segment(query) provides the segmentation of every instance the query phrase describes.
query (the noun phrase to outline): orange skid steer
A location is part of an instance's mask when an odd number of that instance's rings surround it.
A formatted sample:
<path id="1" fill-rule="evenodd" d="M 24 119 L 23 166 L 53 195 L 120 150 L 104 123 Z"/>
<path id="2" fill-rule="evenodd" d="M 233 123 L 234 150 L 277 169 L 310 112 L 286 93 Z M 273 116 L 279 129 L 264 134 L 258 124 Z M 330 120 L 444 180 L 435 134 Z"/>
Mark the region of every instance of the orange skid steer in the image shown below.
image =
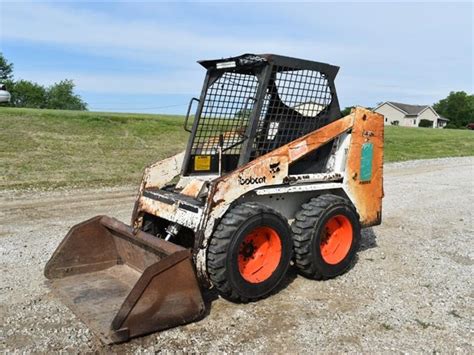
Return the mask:
<path id="1" fill-rule="evenodd" d="M 74 226 L 58 247 L 45 267 L 45 273 L 55 294 L 106 343 L 119 343 L 134 337 L 198 320 L 204 316 L 205 307 L 200 288 L 214 288 L 222 297 L 235 302 L 251 302 L 268 296 L 278 288 L 291 264 L 305 277 L 318 280 L 336 277 L 346 272 L 354 260 L 361 237 L 361 228 L 381 224 L 383 188 L 383 116 L 362 108 L 356 108 L 348 115 L 342 118 L 334 84 L 338 67 L 322 63 L 275 55 L 246 54 L 226 59 L 201 61 L 206 73 L 201 96 L 190 101 L 184 127 L 190 134 L 186 151 L 146 167 L 132 215 L 131 227 L 108 216 L 98 216 Z M 197 105 L 192 126 L 188 121 L 194 101 Z"/>

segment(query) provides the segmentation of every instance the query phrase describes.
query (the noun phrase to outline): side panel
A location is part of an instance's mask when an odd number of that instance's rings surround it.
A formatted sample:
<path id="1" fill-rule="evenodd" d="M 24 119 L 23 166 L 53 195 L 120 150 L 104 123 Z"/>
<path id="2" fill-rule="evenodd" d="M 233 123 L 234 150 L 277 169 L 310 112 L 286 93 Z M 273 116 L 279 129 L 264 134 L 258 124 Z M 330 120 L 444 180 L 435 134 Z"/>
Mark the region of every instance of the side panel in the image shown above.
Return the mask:
<path id="1" fill-rule="evenodd" d="M 162 187 L 180 173 L 181 168 L 184 156 L 184 151 L 175 155 L 160 161 L 149 166 L 146 170 L 143 178 L 144 188 L 160 188 Z"/>
<path id="2" fill-rule="evenodd" d="M 326 193 L 347 197 L 342 187 L 342 183 L 317 183 L 313 184 L 294 186 L 277 187 L 260 190 L 245 195 L 238 199 L 237 203 L 254 202 L 267 206 L 281 213 L 291 224 L 297 212 L 301 209 L 301 205 L 309 201 L 310 199 Z"/>
<path id="3" fill-rule="evenodd" d="M 384 134 L 384 117 L 380 114 L 365 110 L 361 119 L 356 119 L 352 131 L 352 139 L 350 143 L 344 181 L 344 189 L 354 204 L 359 214 L 362 226 L 366 227 L 381 224 L 383 189 L 383 156 Z"/>
<path id="4" fill-rule="evenodd" d="M 233 172 L 215 180 L 212 185 L 208 199 L 208 205 L 210 217 L 206 227 L 207 235 L 211 230 L 210 223 L 221 217 L 231 203 L 244 194 L 259 187 L 283 184 L 288 182 L 288 170 L 289 164 L 324 145 L 351 128 L 354 118 L 357 114 L 362 115 L 360 110 L 355 113 L 347 116 L 313 132 L 298 139 L 246 164 Z"/>
<path id="5" fill-rule="evenodd" d="M 161 188 L 179 174 L 181 169 L 185 153 L 184 151 L 175 155 L 155 163 L 149 166 L 145 169 L 144 173 L 137 196 L 132 215 L 131 225 L 136 227 L 140 224 L 137 220 L 140 204 L 145 188 Z"/>

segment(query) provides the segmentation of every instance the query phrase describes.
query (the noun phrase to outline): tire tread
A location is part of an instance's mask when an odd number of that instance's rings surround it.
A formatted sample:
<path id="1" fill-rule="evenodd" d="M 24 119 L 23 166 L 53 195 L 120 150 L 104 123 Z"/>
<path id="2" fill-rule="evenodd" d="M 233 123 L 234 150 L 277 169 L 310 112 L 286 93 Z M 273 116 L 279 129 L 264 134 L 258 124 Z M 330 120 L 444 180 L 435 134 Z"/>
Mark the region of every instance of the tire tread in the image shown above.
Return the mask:
<path id="1" fill-rule="evenodd" d="M 241 225 L 248 219 L 253 216 L 264 213 L 278 214 L 283 220 L 287 220 L 274 210 L 264 205 L 252 202 L 247 202 L 236 206 L 229 210 L 221 220 L 214 233 L 210 242 L 207 253 L 207 269 L 211 282 L 221 295 L 230 300 L 236 302 L 244 302 L 255 301 L 266 296 L 252 298 L 244 297 L 238 294 L 232 287 L 229 281 L 226 277 L 226 268 L 227 250 L 237 228 Z"/>
<path id="2" fill-rule="evenodd" d="M 294 262 L 300 273 L 307 277 L 318 280 L 327 279 L 322 272 L 312 267 L 312 254 L 310 250 L 313 231 L 318 220 L 322 217 L 326 210 L 336 204 L 342 204 L 357 213 L 351 203 L 346 199 L 337 195 L 327 194 L 323 194 L 310 200 L 306 203 L 302 204 L 301 209 L 296 213 L 294 222 L 291 227 L 292 231 L 294 247 Z"/>

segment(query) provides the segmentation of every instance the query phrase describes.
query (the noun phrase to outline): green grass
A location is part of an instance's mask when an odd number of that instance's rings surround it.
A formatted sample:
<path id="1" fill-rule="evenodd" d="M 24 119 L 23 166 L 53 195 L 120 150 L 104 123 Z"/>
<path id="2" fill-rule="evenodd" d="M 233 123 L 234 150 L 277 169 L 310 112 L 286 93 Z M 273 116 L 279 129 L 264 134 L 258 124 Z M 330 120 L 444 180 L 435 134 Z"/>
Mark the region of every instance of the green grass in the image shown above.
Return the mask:
<path id="1" fill-rule="evenodd" d="M 188 135 L 182 128 L 183 116 L 83 112 L 5 108 L 0 108 L 0 189 L 36 187 L 40 188 L 98 186 L 109 186 L 125 184 L 138 184 L 145 166 L 184 149 Z M 441 157 L 474 155 L 474 132 L 463 130 L 445 130 L 393 127 L 387 127 L 385 134 L 385 161 L 397 161 Z"/>
<path id="2" fill-rule="evenodd" d="M 0 189 L 34 187 L 85 186 L 108 186 L 120 184 L 138 184 L 145 166 L 152 162 L 164 158 L 184 149 L 187 135 L 182 129 L 183 117 L 177 116 L 106 113 L 0 108 Z"/>
<path id="3" fill-rule="evenodd" d="M 385 145 L 384 154 L 385 162 L 403 161 L 417 159 L 425 159 L 447 157 L 466 156 L 470 156 L 474 155 L 474 131 L 464 130 L 445 129 L 415 128 L 388 126 L 385 129 Z"/>

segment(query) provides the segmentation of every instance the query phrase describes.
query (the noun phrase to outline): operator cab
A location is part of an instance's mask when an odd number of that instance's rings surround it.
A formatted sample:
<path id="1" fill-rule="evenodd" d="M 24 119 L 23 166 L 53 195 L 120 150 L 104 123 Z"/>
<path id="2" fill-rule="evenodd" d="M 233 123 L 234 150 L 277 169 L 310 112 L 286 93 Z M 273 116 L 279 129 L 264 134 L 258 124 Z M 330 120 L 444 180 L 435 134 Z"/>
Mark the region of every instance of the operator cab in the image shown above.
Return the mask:
<path id="1" fill-rule="evenodd" d="M 188 144 L 182 170 L 182 176 L 222 175 L 291 141 L 325 125 L 341 117 L 334 81 L 339 68 L 328 64 L 269 54 L 258 55 L 246 54 L 240 56 L 217 60 L 208 60 L 199 62 L 207 71 L 201 96 L 191 100 L 186 123 L 194 100 L 198 104 L 192 128 L 184 127 L 191 133 Z M 304 162 L 300 162 L 295 169 L 299 172 L 319 172 L 305 170 Z M 319 168 L 313 164 L 305 164 L 317 170 L 324 166 L 326 162 L 321 162 Z"/>

